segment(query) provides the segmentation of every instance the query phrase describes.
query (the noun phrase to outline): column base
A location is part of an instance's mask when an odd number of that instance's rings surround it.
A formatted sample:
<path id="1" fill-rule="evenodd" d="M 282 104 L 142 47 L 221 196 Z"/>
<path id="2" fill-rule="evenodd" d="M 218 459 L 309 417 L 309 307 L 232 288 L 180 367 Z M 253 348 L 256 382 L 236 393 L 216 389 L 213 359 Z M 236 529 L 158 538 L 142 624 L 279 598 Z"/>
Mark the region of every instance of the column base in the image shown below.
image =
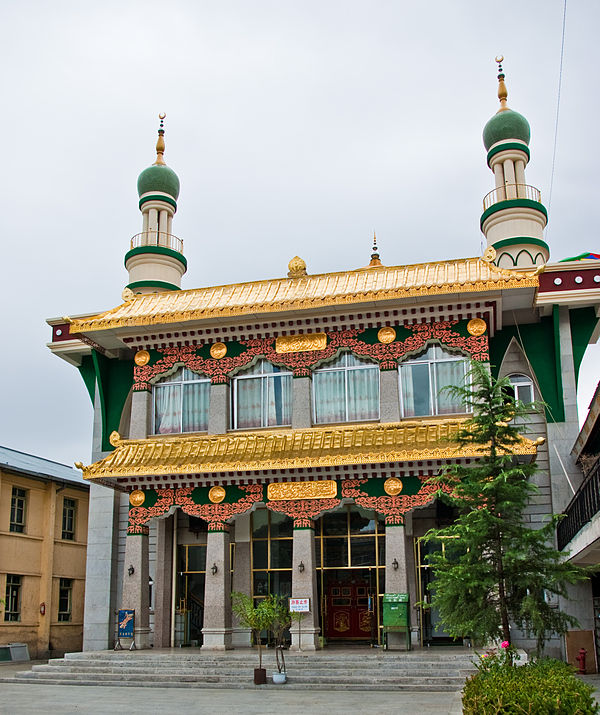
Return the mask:
<path id="1" fill-rule="evenodd" d="M 203 638 L 203 644 L 201 648 L 203 650 L 217 650 L 222 651 L 232 649 L 232 629 L 220 629 L 202 628 Z"/>
<path id="2" fill-rule="evenodd" d="M 312 651 L 319 650 L 321 647 L 319 635 L 320 633 L 320 628 L 314 628 L 308 627 L 306 628 L 302 628 L 300 632 L 297 628 L 291 629 L 290 630 L 292 641 L 290 648 L 293 651 Z"/>
<path id="3" fill-rule="evenodd" d="M 252 644 L 251 639 L 251 630 L 246 628 L 234 627 L 232 630 L 232 636 L 231 640 L 233 648 L 250 648 Z"/>

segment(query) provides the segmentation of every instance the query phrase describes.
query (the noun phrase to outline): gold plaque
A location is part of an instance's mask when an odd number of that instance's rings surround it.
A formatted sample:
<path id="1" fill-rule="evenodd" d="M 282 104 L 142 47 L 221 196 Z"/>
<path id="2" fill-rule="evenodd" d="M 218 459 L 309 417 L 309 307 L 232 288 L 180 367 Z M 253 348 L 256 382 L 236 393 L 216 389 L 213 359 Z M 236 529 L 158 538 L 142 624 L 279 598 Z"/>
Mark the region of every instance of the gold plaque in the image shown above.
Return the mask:
<path id="1" fill-rule="evenodd" d="M 268 483 L 267 494 L 269 501 L 283 501 L 301 499 L 322 499 L 335 498 L 337 495 L 337 482 L 330 480 L 323 481 L 303 482 L 277 483 Z"/>
<path id="2" fill-rule="evenodd" d="M 386 344 L 394 342 L 396 338 L 396 332 L 394 328 L 387 326 L 389 327 L 384 327 L 379 330 L 377 335 L 379 342 Z"/>
<path id="3" fill-rule="evenodd" d="M 387 479 L 384 483 L 384 490 L 388 495 L 395 496 L 401 492 L 403 488 L 403 483 L 399 478 L 393 477 Z"/>
<path id="4" fill-rule="evenodd" d="M 139 350 L 135 355 L 134 360 L 135 364 L 139 366 L 143 366 L 147 364 L 150 360 L 150 353 L 146 350 Z"/>
<path id="5" fill-rule="evenodd" d="M 209 499 L 212 503 L 219 503 L 223 501 L 226 495 L 225 489 L 221 486 L 213 486 L 209 491 L 208 495 Z"/>
<path id="6" fill-rule="evenodd" d="M 469 321 L 467 325 L 467 330 L 471 335 L 475 336 L 479 336 L 485 333 L 487 329 L 486 323 L 483 319 L 479 318 L 474 318 Z"/>
<path id="7" fill-rule="evenodd" d="M 210 355 L 215 359 L 220 360 L 226 355 L 227 351 L 227 346 L 221 342 L 217 342 L 211 346 L 210 351 Z"/>
<path id="8" fill-rule="evenodd" d="M 129 497 L 129 501 L 132 506 L 137 507 L 141 506 L 145 500 L 145 493 L 141 490 L 136 490 L 131 492 Z"/>
<path id="9" fill-rule="evenodd" d="M 275 347 L 277 353 L 287 353 L 322 350 L 326 348 L 327 340 L 325 333 L 315 333 L 311 334 L 303 334 L 277 337 Z"/>

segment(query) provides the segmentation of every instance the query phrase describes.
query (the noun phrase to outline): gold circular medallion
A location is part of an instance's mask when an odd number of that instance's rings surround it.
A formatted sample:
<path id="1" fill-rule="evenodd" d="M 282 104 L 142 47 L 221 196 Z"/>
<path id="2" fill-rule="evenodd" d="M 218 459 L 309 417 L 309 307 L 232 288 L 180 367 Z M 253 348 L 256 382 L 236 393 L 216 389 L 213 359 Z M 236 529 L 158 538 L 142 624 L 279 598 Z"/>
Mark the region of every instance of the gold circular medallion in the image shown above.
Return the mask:
<path id="1" fill-rule="evenodd" d="M 131 492 L 129 497 L 129 501 L 132 506 L 139 507 L 144 503 L 145 499 L 145 493 L 141 490 L 136 490 Z"/>
<path id="2" fill-rule="evenodd" d="M 489 246 L 485 251 L 482 257 L 484 261 L 488 262 L 490 263 L 494 261 L 497 255 L 497 253 L 494 247 L 493 246 Z"/>
<path id="3" fill-rule="evenodd" d="M 394 342 L 396 338 L 396 332 L 394 328 L 388 326 L 380 329 L 377 335 L 379 342 L 386 344 Z"/>
<path id="4" fill-rule="evenodd" d="M 150 360 L 150 353 L 146 350 L 140 350 L 134 355 L 134 360 L 135 364 L 139 366 L 143 366 L 147 364 Z"/>
<path id="5" fill-rule="evenodd" d="M 467 325 L 467 330 L 470 334 L 474 336 L 478 336 L 482 335 L 486 332 L 487 326 L 484 320 L 480 318 L 474 318 L 469 321 Z"/>
<path id="6" fill-rule="evenodd" d="M 133 291 L 129 288 L 128 287 L 124 288 L 121 295 L 122 299 L 124 302 L 128 302 L 133 299 L 135 295 Z"/>
<path id="7" fill-rule="evenodd" d="M 400 479 L 396 477 L 392 477 L 387 479 L 384 483 L 384 490 L 388 495 L 395 496 L 401 492 L 403 487 L 403 483 Z"/>
<path id="8" fill-rule="evenodd" d="M 227 346 L 221 342 L 217 342 L 210 347 L 210 353 L 211 357 L 218 360 L 223 358 L 227 352 Z"/>
<path id="9" fill-rule="evenodd" d="M 209 499 L 212 503 L 219 503 L 223 501 L 225 497 L 226 493 L 225 489 L 221 486 L 213 486 L 209 491 L 208 495 Z"/>

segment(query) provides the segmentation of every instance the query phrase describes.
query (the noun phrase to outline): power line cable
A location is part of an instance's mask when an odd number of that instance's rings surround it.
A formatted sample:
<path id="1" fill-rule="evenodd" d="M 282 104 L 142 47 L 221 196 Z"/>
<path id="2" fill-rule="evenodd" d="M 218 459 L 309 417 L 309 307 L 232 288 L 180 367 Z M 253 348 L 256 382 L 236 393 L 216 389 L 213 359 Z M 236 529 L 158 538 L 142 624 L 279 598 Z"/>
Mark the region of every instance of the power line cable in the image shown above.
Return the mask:
<path id="1" fill-rule="evenodd" d="M 548 203 L 548 210 L 550 209 L 552 198 L 556 159 L 558 130 L 562 81 L 564 51 L 566 22 L 567 0 L 564 0 L 563 9 L 562 31 L 560 57 L 559 74 L 557 98 L 555 122 L 554 141 L 551 170 L 551 176 Z"/>

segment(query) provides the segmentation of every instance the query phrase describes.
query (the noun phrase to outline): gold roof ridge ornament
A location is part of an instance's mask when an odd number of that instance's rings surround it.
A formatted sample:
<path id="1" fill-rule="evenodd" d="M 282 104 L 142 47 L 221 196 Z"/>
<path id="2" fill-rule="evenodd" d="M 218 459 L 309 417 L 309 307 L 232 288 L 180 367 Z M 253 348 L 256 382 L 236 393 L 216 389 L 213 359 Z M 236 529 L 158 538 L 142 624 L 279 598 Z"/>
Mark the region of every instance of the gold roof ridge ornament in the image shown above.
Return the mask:
<path id="1" fill-rule="evenodd" d="M 378 267 L 384 266 L 383 265 L 380 259 L 380 256 L 377 244 L 376 234 L 374 230 L 373 235 L 373 243 L 370 263 L 368 264 L 367 268 Z"/>
<path id="2" fill-rule="evenodd" d="M 504 59 L 503 55 L 498 55 L 495 59 L 498 65 L 498 80 L 499 84 L 498 89 L 498 98 L 500 102 L 500 108 L 498 112 L 506 111 L 510 108 L 507 105 L 507 98 L 508 94 L 507 89 L 505 82 L 505 75 L 503 70 L 502 63 Z"/>
<path id="3" fill-rule="evenodd" d="M 157 157 L 153 165 L 166 165 L 164 159 L 165 146 L 164 133 L 164 120 L 166 117 L 166 113 L 163 112 L 158 115 L 160 122 L 158 132 L 158 137 L 156 145 L 156 149 Z"/>
<path id="4" fill-rule="evenodd" d="M 299 278 L 307 276 L 307 268 L 306 264 L 304 260 L 298 256 L 294 256 L 290 261 L 288 265 L 288 278 Z"/>

